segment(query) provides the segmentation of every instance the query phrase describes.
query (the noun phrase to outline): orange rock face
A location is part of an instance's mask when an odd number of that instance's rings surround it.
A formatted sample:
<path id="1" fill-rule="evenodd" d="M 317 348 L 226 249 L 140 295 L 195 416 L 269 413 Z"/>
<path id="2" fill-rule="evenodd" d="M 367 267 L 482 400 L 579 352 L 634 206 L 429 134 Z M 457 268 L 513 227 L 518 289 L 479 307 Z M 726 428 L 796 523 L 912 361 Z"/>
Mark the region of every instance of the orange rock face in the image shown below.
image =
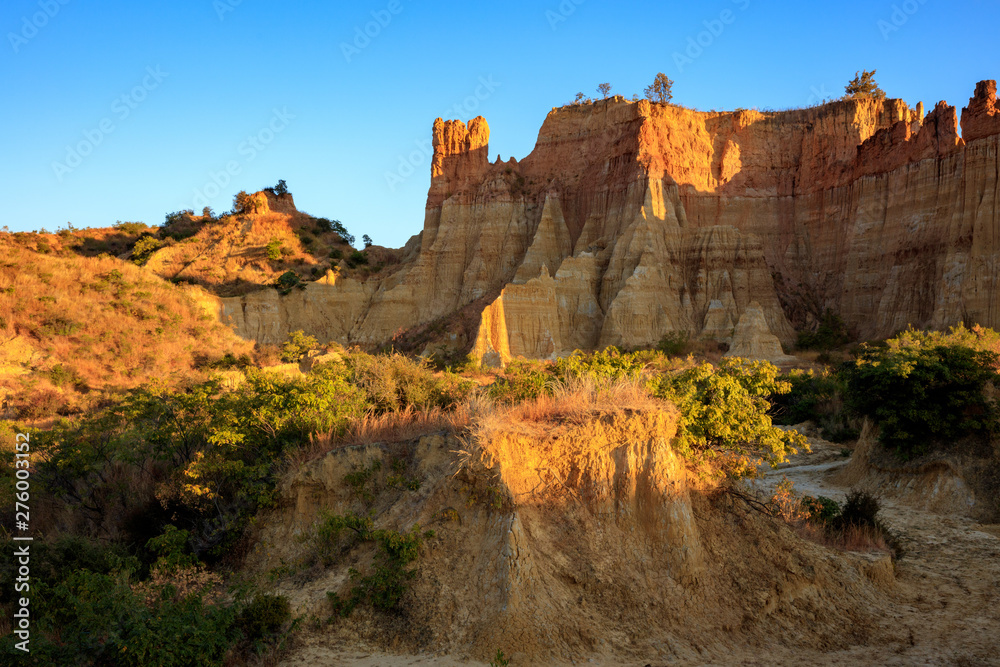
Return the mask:
<path id="1" fill-rule="evenodd" d="M 507 356 L 549 356 L 606 345 L 650 345 L 671 331 L 726 340 L 754 301 L 771 334 L 787 344 L 827 308 L 841 316 L 858 339 L 886 336 L 907 325 L 941 328 L 964 319 L 1000 328 L 1000 221 L 999 217 L 1000 113 L 994 81 L 981 82 L 961 116 L 962 138 L 956 109 L 941 102 L 926 117 L 900 100 L 854 99 L 788 112 L 712 113 L 619 98 L 553 109 L 544 121 L 533 152 L 521 161 L 488 163 L 489 129 L 484 120 L 434 122 L 432 178 L 418 252 L 408 267 L 364 291 L 364 303 L 345 310 L 353 319 L 330 328 L 340 342 L 382 343 L 401 330 L 445 316 L 478 299 L 498 299 L 488 310 L 476 349 Z"/>

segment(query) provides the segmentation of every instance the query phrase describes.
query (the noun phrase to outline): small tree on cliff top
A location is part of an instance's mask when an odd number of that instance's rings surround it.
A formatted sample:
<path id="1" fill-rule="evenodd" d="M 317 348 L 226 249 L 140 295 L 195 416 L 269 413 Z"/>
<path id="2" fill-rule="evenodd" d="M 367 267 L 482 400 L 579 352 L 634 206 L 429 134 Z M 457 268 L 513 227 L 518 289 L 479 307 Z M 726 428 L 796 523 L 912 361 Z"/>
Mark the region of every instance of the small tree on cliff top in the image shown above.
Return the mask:
<path id="1" fill-rule="evenodd" d="M 673 82 L 668 76 L 661 72 L 656 75 L 652 84 L 644 90 L 645 97 L 652 101 L 660 103 L 668 103 L 672 98 L 672 88 Z"/>
<path id="2" fill-rule="evenodd" d="M 609 97 L 610 93 L 612 87 L 610 83 L 602 83 L 598 85 L 598 90 L 601 95 L 603 99 L 607 99 Z"/>
<path id="3" fill-rule="evenodd" d="M 845 88 L 846 97 L 851 98 L 860 98 L 869 97 L 875 99 L 884 99 L 887 95 L 878 85 L 875 81 L 874 77 L 876 70 L 869 71 L 865 70 L 860 73 L 856 72 L 855 78 L 851 80 Z"/>

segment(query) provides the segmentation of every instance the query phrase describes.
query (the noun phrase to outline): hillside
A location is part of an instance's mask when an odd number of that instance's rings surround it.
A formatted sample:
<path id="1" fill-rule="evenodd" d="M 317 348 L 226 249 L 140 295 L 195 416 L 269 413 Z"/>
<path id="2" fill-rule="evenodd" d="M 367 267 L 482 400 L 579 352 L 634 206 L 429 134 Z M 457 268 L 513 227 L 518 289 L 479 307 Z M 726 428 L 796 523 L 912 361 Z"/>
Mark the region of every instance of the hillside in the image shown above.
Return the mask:
<path id="1" fill-rule="evenodd" d="M 855 340 L 887 336 L 909 324 L 939 328 L 964 320 L 1000 326 L 997 298 L 997 172 L 1000 125 L 994 81 L 983 81 L 961 114 L 943 101 L 927 113 L 900 100 L 859 98 L 784 112 L 704 112 L 618 97 L 553 109 L 543 123 L 533 152 L 520 161 L 488 161 L 489 129 L 485 120 L 434 122 L 434 156 L 424 226 L 400 270 L 385 278 L 317 285 L 284 300 L 275 294 L 223 300 L 222 315 L 242 336 L 273 344 L 297 328 L 337 342 L 376 345 L 438 321 L 445 330 L 454 312 L 478 302 L 483 324 L 472 341 L 440 336 L 446 344 L 509 356 L 550 357 L 574 350 L 653 345 L 671 331 L 726 342 L 751 303 L 758 302 L 771 332 L 788 346 L 799 331 L 815 329 L 825 312 L 840 316 Z"/>
<path id="2" fill-rule="evenodd" d="M 88 248 L 125 248 L 134 242 L 135 234 L 120 230 L 86 231 L 89 243 L 72 234 L 0 234 L 0 331 L 0 388 L 4 419 L 28 420 L 79 413 L 106 401 L 115 392 L 155 380 L 171 386 L 204 376 L 213 364 L 227 356 L 234 359 L 251 352 L 254 344 L 237 337 L 214 316 L 211 298 L 200 290 L 172 284 L 132 264 L 107 255 L 87 258 Z"/>
<path id="3" fill-rule="evenodd" d="M 276 196 L 272 191 L 264 190 L 248 196 L 250 202 L 245 210 L 223 214 L 217 217 L 183 212 L 168 215 L 167 223 L 157 231 L 158 245 L 150 252 L 145 264 L 150 270 L 172 281 L 197 284 L 221 296 L 243 295 L 275 284 L 282 275 L 290 271 L 301 280 L 315 280 L 324 277 L 332 269 L 336 274 L 367 276 L 381 269 L 376 251 L 358 252 L 352 246 L 354 239 L 338 221 L 314 217 L 297 210 L 291 192 Z M 389 262 L 393 259 L 392 253 L 387 252 Z"/>

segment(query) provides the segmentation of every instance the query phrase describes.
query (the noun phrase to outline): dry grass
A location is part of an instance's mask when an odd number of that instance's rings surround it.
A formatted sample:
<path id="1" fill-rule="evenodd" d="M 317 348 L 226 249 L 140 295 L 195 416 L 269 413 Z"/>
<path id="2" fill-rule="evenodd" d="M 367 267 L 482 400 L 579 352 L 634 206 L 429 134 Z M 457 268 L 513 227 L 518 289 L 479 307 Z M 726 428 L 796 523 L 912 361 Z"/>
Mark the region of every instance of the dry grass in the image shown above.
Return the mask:
<path id="1" fill-rule="evenodd" d="M 312 434 L 309 443 L 298 448 L 289 454 L 289 465 L 293 469 L 323 456 L 329 452 L 343 447 L 376 443 L 395 443 L 411 441 L 423 435 L 440 431 L 457 433 L 467 428 L 471 420 L 471 414 L 468 405 L 462 405 L 453 410 L 444 410 L 438 407 L 427 409 L 418 409 L 411 405 L 402 410 L 378 414 L 370 412 L 350 424 L 345 435 L 337 435 L 332 432 Z"/>
<path id="2" fill-rule="evenodd" d="M 496 461 L 518 460 L 521 454 L 506 450 L 525 440 L 544 440 L 569 428 L 584 426 L 604 418 L 610 421 L 632 413 L 667 414 L 674 420 L 676 410 L 666 402 L 651 397 L 642 385 L 632 380 L 599 381 L 587 376 L 577 378 L 569 378 L 556 384 L 553 395 L 545 395 L 513 405 L 497 404 L 484 393 L 478 393 L 469 399 L 464 407 L 468 412 L 470 423 L 464 449 L 460 453 L 463 467 L 477 466 L 482 461 L 490 469 Z"/>
<path id="3" fill-rule="evenodd" d="M 595 506 L 624 491 L 622 471 L 646 471 L 643 484 L 686 475 L 687 464 L 671 447 L 680 417 L 673 405 L 650 397 L 640 384 L 627 380 L 597 382 L 587 377 L 559 383 L 553 394 L 514 405 L 496 404 L 483 394 L 467 402 L 471 423 L 458 454 L 456 474 L 501 505 L 536 503 L 559 505 L 574 497 Z"/>
<path id="4" fill-rule="evenodd" d="M 597 414 L 621 413 L 627 410 L 651 410 L 662 409 L 666 403 L 652 397 L 640 383 L 629 379 L 613 381 L 599 381 L 587 375 L 576 378 L 568 378 L 557 383 L 551 396 L 545 395 L 510 406 L 499 406 L 480 399 L 476 421 L 475 432 L 481 435 L 500 430 L 521 429 L 539 430 L 555 424 L 568 423 L 584 423 Z"/>
<path id="5" fill-rule="evenodd" d="M 887 542 L 882 531 L 874 527 L 850 525 L 841 530 L 830 531 L 823 525 L 808 521 L 803 521 L 794 526 L 796 533 L 801 537 L 833 549 L 848 552 L 869 552 L 892 553 L 893 549 Z"/>
<path id="6" fill-rule="evenodd" d="M 39 253 L 17 244 L 8 234 L 0 239 L 0 340 L 0 392 L 7 391 L 20 418 L 39 418 L 55 412 L 75 412 L 106 391 L 135 386 L 155 378 L 172 385 L 189 377 L 204 363 L 229 353 L 237 356 L 251 352 L 251 344 L 238 338 L 213 315 L 193 289 L 177 287 L 133 265 L 107 256 L 86 259 L 75 254 Z"/>

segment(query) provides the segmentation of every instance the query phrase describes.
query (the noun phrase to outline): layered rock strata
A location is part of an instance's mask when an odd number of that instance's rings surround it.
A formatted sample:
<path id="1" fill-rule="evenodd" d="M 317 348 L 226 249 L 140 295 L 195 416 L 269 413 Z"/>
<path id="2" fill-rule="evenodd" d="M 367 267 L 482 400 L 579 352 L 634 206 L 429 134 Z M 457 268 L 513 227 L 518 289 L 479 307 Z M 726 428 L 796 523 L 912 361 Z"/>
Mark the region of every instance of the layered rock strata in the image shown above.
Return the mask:
<path id="1" fill-rule="evenodd" d="M 705 112 L 620 98 L 553 109 L 545 120 L 532 153 L 520 161 L 487 161 L 489 130 L 485 120 L 434 122 L 434 157 L 423 231 L 409 244 L 420 248 L 412 262 L 380 282 L 315 285 L 286 302 L 272 294 L 224 303 L 223 312 L 242 335 L 273 343 L 295 328 L 344 343 L 378 344 L 406 329 L 443 318 L 478 299 L 487 301 L 475 350 L 478 355 L 549 357 L 581 348 L 651 345 L 673 330 L 725 341 L 753 302 L 757 303 L 770 333 L 786 344 L 827 309 L 839 314 L 857 338 L 884 337 L 907 325 L 940 328 L 964 320 L 1000 328 L 998 192 L 1000 113 L 994 81 L 981 82 L 960 119 L 955 108 L 941 101 L 927 116 L 898 100 L 851 99 L 788 112 Z"/>

